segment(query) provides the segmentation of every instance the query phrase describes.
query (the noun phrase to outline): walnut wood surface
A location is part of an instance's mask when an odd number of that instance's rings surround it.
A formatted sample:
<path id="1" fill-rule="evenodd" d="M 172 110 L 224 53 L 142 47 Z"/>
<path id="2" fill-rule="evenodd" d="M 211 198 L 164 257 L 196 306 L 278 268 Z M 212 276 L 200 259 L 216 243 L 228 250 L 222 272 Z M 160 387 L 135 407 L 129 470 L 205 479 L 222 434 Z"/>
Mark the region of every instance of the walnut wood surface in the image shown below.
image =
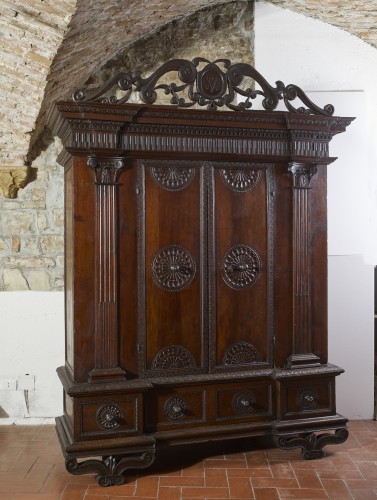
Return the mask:
<path id="1" fill-rule="evenodd" d="M 58 421 L 58 432 L 72 473 L 86 472 L 89 466 L 68 461 L 79 456 L 107 455 L 107 463 L 92 465 L 110 472 L 121 462 L 110 457 L 133 453 L 132 464 L 151 464 L 155 441 L 172 444 L 253 435 L 274 435 L 280 447 L 301 447 L 310 459 L 318 457 L 324 444 L 345 440 L 345 419 L 335 413 L 335 378 L 343 369 L 327 364 L 327 253 L 326 168 L 332 161 L 328 146 L 333 135 L 344 131 L 351 118 L 272 112 L 221 112 L 173 109 L 165 106 L 113 105 L 104 103 L 57 103 L 49 118 L 54 132 L 62 138 L 66 152 L 60 156 L 65 168 L 66 258 L 66 367 L 58 370 L 65 390 L 65 414 Z M 326 429 L 336 432 L 322 441 L 315 438 L 315 432 Z"/>

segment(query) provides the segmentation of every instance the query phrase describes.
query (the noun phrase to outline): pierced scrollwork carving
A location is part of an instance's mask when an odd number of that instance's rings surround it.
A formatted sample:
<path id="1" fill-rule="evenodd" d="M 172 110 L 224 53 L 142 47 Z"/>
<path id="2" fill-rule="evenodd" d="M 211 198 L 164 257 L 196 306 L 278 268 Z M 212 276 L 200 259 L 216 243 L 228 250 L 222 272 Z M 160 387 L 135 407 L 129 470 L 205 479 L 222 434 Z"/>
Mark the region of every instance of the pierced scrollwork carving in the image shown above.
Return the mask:
<path id="1" fill-rule="evenodd" d="M 179 397 L 172 397 L 167 399 L 164 405 L 164 413 L 166 417 L 170 420 L 174 421 L 183 419 L 187 415 L 188 409 L 188 404 L 183 398 Z"/>
<path id="2" fill-rule="evenodd" d="M 121 424 L 123 420 L 123 415 L 118 405 L 114 403 L 110 403 L 102 406 L 98 410 L 96 416 L 96 421 L 99 427 L 104 430 L 113 430 L 118 428 Z"/>
<path id="3" fill-rule="evenodd" d="M 239 415 L 247 415 L 251 414 L 254 410 L 253 406 L 254 406 L 256 402 L 256 398 L 254 394 L 250 391 L 241 391 L 243 392 L 238 392 L 233 396 L 232 401 L 232 407 L 235 413 Z"/>
<path id="4" fill-rule="evenodd" d="M 261 361 L 260 360 L 260 356 L 256 348 L 251 344 L 247 342 L 242 341 L 231 345 L 226 351 L 223 358 L 223 365 L 245 365 Z"/>
<path id="5" fill-rule="evenodd" d="M 245 63 L 237 63 L 233 64 L 227 59 L 218 59 L 212 62 L 204 58 L 198 57 L 191 61 L 184 59 L 173 59 L 166 62 L 147 78 L 143 79 L 139 72 L 133 73 L 121 72 L 113 78 L 103 87 L 87 95 L 84 89 L 78 89 L 73 94 L 73 100 L 79 102 L 100 102 L 121 104 L 127 102 L 132 92 L 136 91 L 144 103 L 153 104 L 157 99 L 158 95 L 157 91 L 161 90 L 167 95 L 171 95 L 171 104 L 183 107 L 190 107 L 196 104 L 212 110 L 225 106 L 232 110 L 245 111 L 251 109 L 255 98 L 262 98 L 262 107 L 267 110 L 274 110 L 282 99 L 289 112 L 300 113 L 322 115 L 328 116 L 334 114 L 334 108 L 330 103 L 322 109 L 312 102 L 300 87 L 292 84 L 285 86 L 283 82 L 277 80 L 276 87 L 271 86 L 253 66 Z M 158 84 L 159 79 L 170 72 L 177 72 L 180 83 Z M 261 90 L 254 90 L 254 83 L 245 89 L 240 87 L 246 78 L 250 78 L 254 82 L 258 84 Z M 291 102 L 298 98 L 304 106 L 295 107 Z M 238 104 L 234 104 L 236 96 L 240 96 L 245 99 Z M 125 92 L 119 99 L 113 92 L 114 86 L 117 92 Z"/>
<path id="6" fill-rule="evenodd" d="M 158 287 L 168 291 L 180 291 L 191 283 L 195 275 L 196 268 L 194 259 L 186 249 L 177 245 L 170 245 L 160 249 L 154 257 L 151 266 L 153 281 Z"/>
<path id="7" fill-rule="evenodd" d="M 194 358 L 190 351 L 184 347 L 180 345 L 171 345 L 162 349 L 157 353 L 152 362 L 152 370 L 167 370 L 172 369 L 191 368 L 197 366 Z"/>
<path id="8" fill-rule="evenodd" d="M 312 410 L 316 408 L 319 398 L 318 392 L 315 388 L 311 387 L 303 387 L 298 393 L 296 397 L 296 403 L 302 411 Z"/>
<path id="9" fill-rule="evenodd" d="M 243 192 L 252 190 L 258 183 L 261 177 L 261 170 L 237 169 L 222 169 L 220 172 L 221 178 L 224 184 L 234 191 L 239 192 Z"/>
<path id="10" fill-rule="evenodd" d="M 223 279 L 228 286 L 236 290 L 242 289 L 254 285 L 261 273 L 262 269 L 262 260 L 258 252 L 250 246 L 241 244 L 231 247 L 225 254 L 222 267 L 222 275 Z"/>
<path id="11" fill-rule="evenodd" d="M 152 177 L 157 184 L 164 189 L 171 191 L 179 191 L 184 189 L 190 184 L 194 177 L 195 172 L 194 168 L 166 167 L 151 167 L 151 173 Z"/>
<path id="12" fill-rule="evenodd" d="M 289 449 L 301 448 L 303 457 L 308 460 L 318 459 L 323 457 L 324 453 L 322 449 L 324 446 L 329 445 L 341 444 L 347 440 L 349 434 L 347 428 L 338 428 L 333 434 L 327 433 L 317 434 L 313 432 L 309 432 L 301 435 L 278 435 L 274 438 L 276 446 L 282 449 L 288 450 Z"/>
<path id="13" fill-rule="evenodd" d="M 67 471 L 73 475 L 90 474 L 96 473 L 96 479 L 99 485 L 103 487 L 107 487 L 113 485 L 122 485 L 125 481 L 124 472 L 129 469 L 143 469 L 149 467 L 155 461 L 155 450 L 151 449 L 134 455 L 120 456 L 106 456 L 103 460 L 93 459 L 85 460 L 79 463 L 76 458 L 68 458 L 65 463 Z"/>

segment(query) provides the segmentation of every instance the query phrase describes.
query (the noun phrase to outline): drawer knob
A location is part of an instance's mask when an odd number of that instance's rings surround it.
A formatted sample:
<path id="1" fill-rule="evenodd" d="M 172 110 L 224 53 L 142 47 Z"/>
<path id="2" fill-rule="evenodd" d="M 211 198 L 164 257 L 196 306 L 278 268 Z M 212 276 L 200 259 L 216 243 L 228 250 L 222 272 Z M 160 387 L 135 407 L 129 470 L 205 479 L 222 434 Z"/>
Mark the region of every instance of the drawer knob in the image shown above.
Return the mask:
<path id="1" fill-rule="evenodd" d="M 303 387 L 298 393 L 296 399 L 296 403 L 299 407 L 301 411 L 312 410 L 316 408 L 318 403 L 319 397 L 318 391 L 313 387 Z"/>
<path id="2" fill-rule="evenodd" d="M 164 405 L 164 413 L 167 418 L 172 421 L 179 420 L 183 418 L 187 415 L 188 411 L 188 407 L 187 403 L 183 398 L 177 397 L 172 397 L 167 399 Z"/>
<path id="3" fill-rule="evenodd" d="M 236 393 L 233 397 L 232 402 L 232 407 L 235 413 L 239 415 L 246 415 L 252 413 L 254 410 L 253 405 L 255 405 L 256 401 L 255 395 L 250 391 L 244 391 Z"/>
<path id="4" fill-rule="evenodd" d="M 120 408 L 117 404 L 113 403 L 114 404 L 107 404 L 100 407 L 97 412 L 96 416 L 96 420 L 97 424 L 101 429 L 106 430 L 112 430 L 118 428 L 121 424 L 123 420 L 123 415 Z"/>

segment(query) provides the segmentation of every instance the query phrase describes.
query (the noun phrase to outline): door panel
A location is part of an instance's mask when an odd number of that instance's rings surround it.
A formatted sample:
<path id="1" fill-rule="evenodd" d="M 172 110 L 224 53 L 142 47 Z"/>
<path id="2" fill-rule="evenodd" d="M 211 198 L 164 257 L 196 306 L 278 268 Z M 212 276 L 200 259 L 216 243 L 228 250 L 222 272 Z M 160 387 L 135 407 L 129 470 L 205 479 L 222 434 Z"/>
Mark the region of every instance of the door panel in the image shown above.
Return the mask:
<path id="1" fill-rule="evenodd" d="M 247 369 L 254 367 L 272 366 L 273 312 L 273 255 L 274 225 L 272 165 L 222 162 L 216 163 L 176 160 L 143 160 L 139 165 L 139 177 L 138 186 L 142 186 L 138 211 L 139 335 L 140 373 L 164 376 L 170 374 Z"/>
<path id="2" fill-rule="evenodd" d="M 215 264 L 216 332 L 213 339 L 214 343 L 212 366 L 224 369 L 266 365 L 271 365 L 272 311 L 272 272 L 273 220 L 271 167 L 263 164 L 225 164 L 215 164 L 214 179 L 215 198 L 214 203 L 214 254 Z"/>
<path id="3" fill-rule="evenodd" d="M 203 224 L 203 205 L 201 193 L 201 170 L 198 162 L 150 160 L 142 162 L 144 182 L 144 209 L 143 227 L 138 230 L 142 232 L 143 260 L 145 279 L 144 301 L 145 305 L 145 315 L 142 319 L 145 343 L 144 348 L 146 370 L 161 373 L 202 371 L 204 360 L 208 358 L 201 350 L 205 343 L 203 339 L 203 304 L 206 299 L 206 293 L 203 284 L 205 277 L 206 259 Z"/>

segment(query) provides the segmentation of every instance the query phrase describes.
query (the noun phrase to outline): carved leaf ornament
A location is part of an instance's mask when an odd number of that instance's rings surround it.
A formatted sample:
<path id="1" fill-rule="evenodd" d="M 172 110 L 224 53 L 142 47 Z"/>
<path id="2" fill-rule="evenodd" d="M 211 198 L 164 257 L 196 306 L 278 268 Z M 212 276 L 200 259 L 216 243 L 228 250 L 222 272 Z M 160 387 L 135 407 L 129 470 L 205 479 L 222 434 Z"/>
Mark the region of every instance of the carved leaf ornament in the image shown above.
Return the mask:
<path id="1" fill-rule="evenodd" d="M 159 90 L 171 96 L 170 103 L 179 107 L 190 107 L 196 104 L 214 110 L 224 106 L 232 110 L 241 111 L 251 110 L 255 98 L 262 98 L 262 105 L 264 109 L 270 111 L 275 110 L 281 100 L 285 103 L 287 110 L 293 113 L 301 113 L 330 116 L 334 114 L 334 108 L 330 103 L 321 108 L 312 102 L 301 88 L 293 84 L 285 86 L 283 82 L 277 81 L 275 87 L 271 86 L 253 66 L 245 63 L 237 63 L 233 64 L 227 59 L 218 59 L 212 62 L 204 58 L 198 57 L 191 61 L 184 59 L 173 59 L 166 62 L 147 78 L 142 78 L 139 72 L 131 74 L 126 72 L 120 73 L 114 77 L 104 86 L 88 94 L 84 89 L 77 89 L 73 94 L 73 100 L 77 102 L 98 102 L 122 104 L 127 102 L 133 92 L 138 92 L 141 99 L 145 104 L 152 104 L 156 102 Z M 179 81 L 168 84 L 157 82 L 169 72 L 177 72 Z M 240 88 L 246 77 L 252 80 L 250 87 Z M 296 98 L 300 100 L 303 106 L 296 107 L 291 104 Z M 114 90 L 125 92 L 121 97 L 111 94 Z M 244 98 L 242 102 L 235 104 L 235 99 L 238 95 Z M 254 89 L 254 82 L 259 85 L 260 89 Z"/>

